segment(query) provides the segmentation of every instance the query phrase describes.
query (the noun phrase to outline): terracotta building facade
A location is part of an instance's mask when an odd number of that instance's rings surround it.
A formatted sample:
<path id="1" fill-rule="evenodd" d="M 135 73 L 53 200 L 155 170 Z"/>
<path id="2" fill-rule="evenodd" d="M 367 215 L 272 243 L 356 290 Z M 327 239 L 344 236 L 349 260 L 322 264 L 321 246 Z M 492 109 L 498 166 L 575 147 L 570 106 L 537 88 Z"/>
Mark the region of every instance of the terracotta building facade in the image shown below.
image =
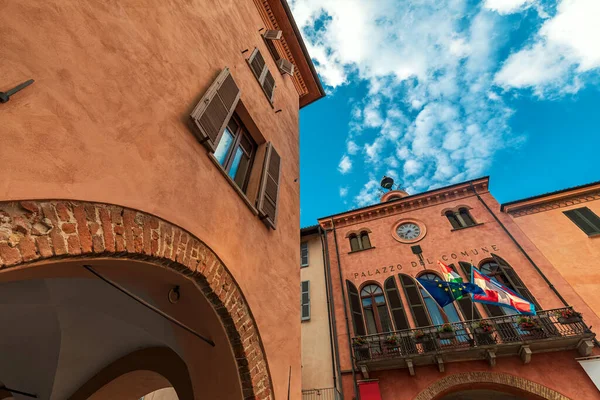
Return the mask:
<path id="1" fill-rule="evenodd" d="M 319 219 L 326 248 L 325 266 L 332 288 L 329 300 L 338 352 L 340 384 L 344 399 L 380 400 L 415 399 L 600 399 L 600 393 L 577 359 L 595 355 L 595 333 L 589 326 L 597 327 L 600 320 L 590 304 L 538 246 L 528 237 L 511 216 L 504 212 L 488 190 L 489 178 L 482 178 L 410 196 L 401 190 L 392 190 L 383 195 L 380 203 Z M 450 266 L 465 281 L 469 281 L 472 265 L 484 274 L 504 284 L 535 305 L 538 315 L 527 320 L 506 308 L 474 303 L 467 296 L 440 309 L 428 293 L 417 284 L 416 278 L 438 281 L 443 279 L 437 260 Z"/>
<path id="2" fill-rule="evenodd" d="M 2 66 L 1 90 L 8 94 L 0 104 L 2 171 L 0 199 L 0 398 L 77 399 L 137 399 L 153 391 L 168 388 L 149 397 L 164 397 L 174 391 L 179 399 L 301 399 L 301 369 L 298 250 L 299 214 L 299 109 L 325 95 L 285 0 L 164 1 L 144 0 L 121 2 L 32 1 L 4 3 L 0 14 Z M 31 79 L 36 82 L 13 93 L 9 89 Z"/>

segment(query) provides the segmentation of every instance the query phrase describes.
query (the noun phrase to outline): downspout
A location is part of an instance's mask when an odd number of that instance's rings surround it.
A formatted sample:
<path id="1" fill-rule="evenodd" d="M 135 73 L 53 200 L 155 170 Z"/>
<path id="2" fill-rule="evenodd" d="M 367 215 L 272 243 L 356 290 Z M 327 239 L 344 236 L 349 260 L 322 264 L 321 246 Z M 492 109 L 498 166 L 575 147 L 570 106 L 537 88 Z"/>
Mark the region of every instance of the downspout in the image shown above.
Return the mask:
<path id="1" fill-rule="evenodd" d="M 521 252 L 527 259 L 538 273 L 542 277 L 549 287 L 566 307 L 569 307 L 569 305 L 539 267 L 537 265 L 509 231 L 496 215 L 479 195 L 472 183 L 470 183 L 470 187 L 476 195 L 478 199 L 484 206 L 517 247 Z"/>
<path id="2" fill-rule="evenodd" d="M 349 354 L 352 361 L 351 367 L 352 369 L 353 383 L 356 400 L 360 400 L 360 395 L 358 389 L 352 353 L 352 349 L 349 322 L 347 308 L 348 302 L 345 289 L 343 283 L 339 250 L 336 231 L 335 227 L 335 223 L 333 218 L 331 218 L 333 232 L 337 259 L 339 278 L 344 302 L 343 306 L 345 318 L 345 323 L 347 332 L 348 346 Z"/>
<path id="3" fill-rule="evenodd" d="M 329 254 L 327 238 L 326 235 L 328 233 L 319 226 L 319 233 L 322 245 L 322 250 L 323 256 L 326 294 L 328 314 L 330 342 L 331 358 L 333 363 L 332 367 L 334 388 L 337 390 L 338 386 L 338 381 L 341 389 L 341 374 L 339 358 L 339 352 L 337 338 L 337 330 L 334 309 L 334 300 L 332 294 L 332 286 L 330 271 Z"/>

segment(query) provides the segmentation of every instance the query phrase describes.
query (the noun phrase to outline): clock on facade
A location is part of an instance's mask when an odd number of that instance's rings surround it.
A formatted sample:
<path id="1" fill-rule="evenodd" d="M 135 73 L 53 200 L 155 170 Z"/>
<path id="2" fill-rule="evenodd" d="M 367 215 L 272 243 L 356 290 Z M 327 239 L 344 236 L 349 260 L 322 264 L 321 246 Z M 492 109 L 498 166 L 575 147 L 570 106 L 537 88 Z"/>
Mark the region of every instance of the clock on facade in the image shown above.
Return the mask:
<path id="1" fill-rule="evenodd" d="M 395 224 L 394 228 L 392 233 L 395 239 L 401 242 L 406 243 L 411 243 L 416 242 L 420 240 L 424 237 L 425 233 L 425 226 L 417 221 L 411 220 L 402 220 Z"/>

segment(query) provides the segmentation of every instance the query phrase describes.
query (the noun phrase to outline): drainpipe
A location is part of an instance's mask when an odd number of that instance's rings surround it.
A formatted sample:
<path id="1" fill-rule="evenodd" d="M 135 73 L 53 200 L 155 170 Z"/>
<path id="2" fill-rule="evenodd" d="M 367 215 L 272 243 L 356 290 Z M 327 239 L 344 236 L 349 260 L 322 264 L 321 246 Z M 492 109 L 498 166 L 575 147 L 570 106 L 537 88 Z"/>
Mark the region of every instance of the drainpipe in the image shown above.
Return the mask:
<path id="1" fill-rule="evenodd" d="M 336 251 L 338 269 L 340 284 L 344 301 L 343 306 L 345 318 L 345 322 L 347 333 L 348 345 L 349 353 L 352 360 L 352 349 L 349 322 L 347 308 L 348 302 L 345 289 L 343 283 L 339 250 L 335 225 L 333 218 L 331 218 L 333 232 Z M 353 383 L 356 400 L 360 400 L 360 395 L 358 389 L 355 370 L 353 361 L 351 367 L 352 369 Z"/>
<path id="2" fill-rule="evenodd" d="M 484 206 L 517 247 L 544 280 L 549 287 L 566 307 L 569 307 L 569 305 L 550 281 L 536 264 L 530 257 L 524 249 L 518 242 L 496 215 L 479 195 L 472 183 L 470 183 L 470 187 L 476 195 L 478 199 Z"/>
<path id="3" fill-rule="evenodd" d="M 333 382 L 335 390 L 337 390 L 339 381 L 341 389 L 341 374 L 339 356 L 339 351 L 337 339 L 337 330 L 334 309 L 334 299 L 332 295 L 332 284 L 331 280 L 328 244 L 326 235 L 328 231 L 324 231 L 319 225 L 319 233 L 322 245 L 324 268 L 326 295 L 328 311 L 331 358 L 333 363 L 332 367 L 333 371 Z"/>

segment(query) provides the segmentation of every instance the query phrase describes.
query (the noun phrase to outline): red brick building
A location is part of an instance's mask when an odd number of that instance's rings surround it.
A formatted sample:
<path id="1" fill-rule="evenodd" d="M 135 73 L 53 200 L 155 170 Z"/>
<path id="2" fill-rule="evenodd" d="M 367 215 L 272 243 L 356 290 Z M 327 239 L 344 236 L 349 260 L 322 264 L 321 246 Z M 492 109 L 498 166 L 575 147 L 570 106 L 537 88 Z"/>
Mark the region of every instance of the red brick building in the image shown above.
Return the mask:
<path id="1" fill-rule="evenodd" d="M 2 161 L 0 200 L 0 399 L 137 399 L 160 388 L 173 387 L 179 399 L 300 399 L 301 369 L 298 251 L 299 213 L 299 109 L 325 95 L 285 0 L 95 1 L 30 0 L 2 2 L 0 9 L 0 92 L 0 149 Z M 31 78 L 36 82 L 9 96 L 10 89 Z"/>
<path id="2" fill-rule="evenodd" d="M 332 320 L 332 334 L 339 350 L 335 356 L 338 378 L 345 399 L 382 400 L 411 399 L 600 399 L 600 392 L 575 358 L 594 354 L 595 335 L 588 326 L 599 326 L 598 317 L 519 228 L 511 217 L 501 212 L 499 205 L 488 190 L 488 177 L 412 195 L 397 189 L 386 193 L 378 204 L 319 219 L 320 226 L 325 232 L 326 270 L 332 289 L 329 301 Z M 531 319 L 534 329 L 527 328 L 513 311 L 495 306 L 472 303 L 469 297 L 445 306 L 442 312 L 430 296 L 417 285 L 415 278 L 442 280 L 437 260 L 449 265 L 465 280 L 469 279 L 471 265 L 511 288 L 536 306 L 537 316 Z M 570 307 L 583 315 L 583 320 L 560 320 L 560 312 Z M 451 327 L 446 334 L 441 328 L 444 323 Z"/>

